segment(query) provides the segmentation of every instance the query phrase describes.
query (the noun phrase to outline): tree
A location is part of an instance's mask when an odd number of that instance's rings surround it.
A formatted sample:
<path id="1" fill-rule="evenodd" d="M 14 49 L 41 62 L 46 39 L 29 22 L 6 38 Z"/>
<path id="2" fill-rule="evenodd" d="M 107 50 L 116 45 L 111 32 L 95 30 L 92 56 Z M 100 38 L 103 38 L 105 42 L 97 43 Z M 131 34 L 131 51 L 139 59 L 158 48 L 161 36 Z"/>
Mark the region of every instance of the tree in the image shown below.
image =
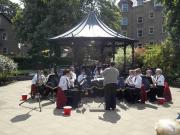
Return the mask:
<path id="1" fill-rule="evenodd" d="M 5 14 L 10 20 L 16 15 L 17 8 L 18 10 L 20 8 L 18 4 L 14 3 L 9 0 L 0 0 L 0 13 L 1 13 Z"/>
<path id="2" fill-rule="evenodd" d="M 173 46 L 171 46 L 174 50 L 174 57 L 172 61 L 175 63 L 172 70 L 177 71 L 177 74 L 178 72 L 180 77 L 180 58 L 179 60 L 180 56 L 180 1 L 178 0 L 160 0 L 163 4 L 165 9 L 166 17 L 166 22 L 167 30 L 169 34 L 169 39 L 167 40 L 171 40 L 170 41 Z"/>
<path id="3" fill-rule="evenodd" d="M 16 16 L 13 20 L 18 37 L 19 41 L 22 42 L 27 42 L 31 44 L 32 44 L 31 55 L 32 55 L 36 54 L 41 55 L 41 51 L 45 49 L 49 49 L 47 38 L 57 35 L 64 32 L 68 30 L 78 23 L 85 15 L 85 13 L 82 7 L 83 7 L 86 1 L 84 0 L 23 0 L 24 4 L 24 9 L 19 9 Z M 98 5 L 100 13 L 99 15 L 107 25 L 108 23 L 110 27 L 116 29 L 114 30 L 119 30 L 119 22 L 120 16 L 118 8 L 114 4 L 109 1 L 103 0 L 99 0 Z M 59 48 L 55 48 L 56 54 L 59 49 Z"/>

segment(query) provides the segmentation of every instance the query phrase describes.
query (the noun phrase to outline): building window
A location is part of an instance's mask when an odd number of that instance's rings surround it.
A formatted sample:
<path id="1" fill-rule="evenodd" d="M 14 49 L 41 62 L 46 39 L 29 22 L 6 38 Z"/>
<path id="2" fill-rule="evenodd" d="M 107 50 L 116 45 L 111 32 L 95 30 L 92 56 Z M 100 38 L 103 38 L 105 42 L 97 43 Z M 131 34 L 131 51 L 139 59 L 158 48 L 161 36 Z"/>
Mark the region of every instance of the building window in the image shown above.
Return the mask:
<path id="1" fill-rule="evenodd" d="M 2 52 L 3 50 L 3 54 L 8 54 L 8 48 L 3 48 Z"/>
<path id="2" fill-rule="evenodd" d="M 7 33 L 3 32 L 1 36 L 2 36 L 2 40 L 7 40 Z"/>
<path id="3" fill-rule="evenodd" d="M 121 8 L 122 10 L 122 12 L 128 12 L 128 4 L 127 3 L 123 3 Z"/>
<path id="4" fill-rule="evenodd" d="M 149 27 L 149 34 L 154 34 L 154 27 Z"/>
<path id="5" fill-rule="evenodd" d="M 124 18 L 122 18 L 121 25 L 128 25 L 128 18 L 126 17 Z"/>
<path id="6" fill-rule="evenodd" d="M 143 0 L 137 0 L 137 6 L 143 5 Z"/>
<path id="7" fill-rule="evenodd" d="M 143 23 L 143 17 L 138 17 L 137 19 L 137 23 Z"/>
<path id="8" fill-rule="evenodd" d="M 137 29 L 137 37 L 143 37 L 143 29 Z"/>
<path id="9" fill-rule="evenodd" d="M 122 31 L 122 35 L 125 36 L 127 36 L 127 31 Z"/>
<path id="10" fill-rule="evenodd" d="M 152 19 L 154 18 L 154 12 L 150 12 L 149 14 L 149 18 Z"/>

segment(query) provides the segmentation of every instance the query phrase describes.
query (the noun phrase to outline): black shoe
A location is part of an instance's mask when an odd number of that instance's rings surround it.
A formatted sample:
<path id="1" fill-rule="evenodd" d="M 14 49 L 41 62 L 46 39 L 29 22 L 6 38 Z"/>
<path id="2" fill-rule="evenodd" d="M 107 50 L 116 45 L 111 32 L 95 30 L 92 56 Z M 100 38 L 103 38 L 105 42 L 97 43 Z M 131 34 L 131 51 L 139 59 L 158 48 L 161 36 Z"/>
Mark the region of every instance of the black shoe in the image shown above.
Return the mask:
<path id="1" fill-rule="evenodd" d="M 110 110 L 110 108 L 105 108 L 105 110 Z"/>

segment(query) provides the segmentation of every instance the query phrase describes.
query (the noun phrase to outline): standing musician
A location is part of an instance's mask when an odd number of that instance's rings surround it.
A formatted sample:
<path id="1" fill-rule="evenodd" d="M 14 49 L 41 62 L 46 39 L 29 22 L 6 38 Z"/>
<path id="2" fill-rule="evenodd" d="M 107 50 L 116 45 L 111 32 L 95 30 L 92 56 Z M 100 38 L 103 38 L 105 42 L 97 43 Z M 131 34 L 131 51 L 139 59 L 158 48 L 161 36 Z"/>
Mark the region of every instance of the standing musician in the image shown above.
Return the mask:
<path id="1" fill-rule="evenodd" d="M 115 62 L 111 62 L 110 65 L 110 67 L 106 68 L 101 74 L 104 78 L 104 83 L 103 81 L 105 88 L 105 94 L 104 92 L 105 98 L 105 110 L 110 110 L 110 109 L 114 110 L 116 107 L 116 92 L 118 79 L 119 75 L 119 71 L 115 68 Z"/>
<path id="2" fill-rule="evenodd" d="M 163 75 L 162 74 L 162 70 L 159 68 L 156 69 L 155 82 L 157 90 L 157 96 L 163 98 L 161 97 L 165 97 L 163 96 L 164 92 L 164 83 L 165 79 Z"/>

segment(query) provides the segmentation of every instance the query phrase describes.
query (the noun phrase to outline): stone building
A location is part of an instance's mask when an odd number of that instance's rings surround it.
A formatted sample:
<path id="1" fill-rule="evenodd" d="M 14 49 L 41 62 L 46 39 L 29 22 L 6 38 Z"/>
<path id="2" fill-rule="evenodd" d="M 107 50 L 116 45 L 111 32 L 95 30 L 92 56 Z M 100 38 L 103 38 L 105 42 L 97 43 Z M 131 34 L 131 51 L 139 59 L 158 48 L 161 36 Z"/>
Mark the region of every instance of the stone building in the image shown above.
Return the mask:
<path id="1" fill-rule="evenodd" d="M 29 45 L 25 45 L 20 43 L 19 44 L 16 38 L 16 35 L 14 30 L 13 27 L 11 20 L 2 13 L 0 13 L 0 54 L 11 56 L 25 56 L 27 55 L 27 51 L 31 48 L 30 47 Z"/>
<path id="2" fill-rule="evenodd" d="M 133 2 L 130 0 L 119 0 L 121 1 L 117 4 L 119 5 L 122 16 L 121 23 L 121 33 L 126 36 L 136 39 L 137 39 L 140 41 L 136 44 L 141 47 L 148 44 L 153 44 L 163 42 L 167 35 L 167 33 L 165 32 L 164 21 L 165 18 L 163 12 L 163 7 L 161 3 L 157 2 L 157 0 L 152 0 L 148 1 L 142 0 L 137 0 L 137 5 L 133 5 Z"/>

